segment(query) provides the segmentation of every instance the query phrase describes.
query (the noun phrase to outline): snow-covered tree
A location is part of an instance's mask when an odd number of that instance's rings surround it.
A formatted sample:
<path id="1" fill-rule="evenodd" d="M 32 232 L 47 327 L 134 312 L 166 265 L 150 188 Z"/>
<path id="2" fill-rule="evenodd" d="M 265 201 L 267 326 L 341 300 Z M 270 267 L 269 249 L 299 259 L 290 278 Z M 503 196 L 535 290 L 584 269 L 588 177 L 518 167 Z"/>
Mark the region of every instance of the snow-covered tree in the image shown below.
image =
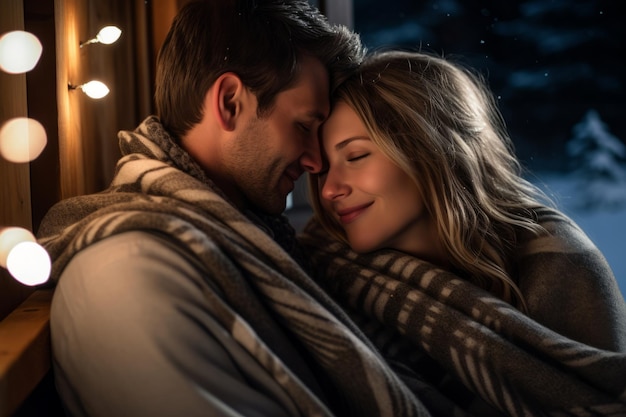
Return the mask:
<path id="1" fill-rule="evenodd" d="M 614 209 L 623 207 L 626 203 L 626 145 L 610 132 L 596 110 L 592 109 L 587 111 L 582 120 L 572 128 L 573 137 L 567 142 L 567 153 L 570 159 L 572 171 L 575 181 L 575 186 L 578 196 L 579 208 L 590 210 L 599 209 Z"/>

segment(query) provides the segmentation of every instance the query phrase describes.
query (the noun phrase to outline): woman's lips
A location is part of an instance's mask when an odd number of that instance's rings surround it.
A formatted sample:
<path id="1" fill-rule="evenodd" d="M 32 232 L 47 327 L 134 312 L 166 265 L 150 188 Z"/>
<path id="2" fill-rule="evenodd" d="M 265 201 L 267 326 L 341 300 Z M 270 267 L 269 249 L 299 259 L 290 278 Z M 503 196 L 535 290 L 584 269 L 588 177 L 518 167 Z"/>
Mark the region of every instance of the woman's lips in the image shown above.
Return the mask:
<path id="1" fill-rule="evenodd" d="M 368 208 L 374 203 L 372 202 L 369 203 L 344 209 L 335 211 L 338 215 L 341 222 L 345 224 L 350 223 L 355 220 Z"/>

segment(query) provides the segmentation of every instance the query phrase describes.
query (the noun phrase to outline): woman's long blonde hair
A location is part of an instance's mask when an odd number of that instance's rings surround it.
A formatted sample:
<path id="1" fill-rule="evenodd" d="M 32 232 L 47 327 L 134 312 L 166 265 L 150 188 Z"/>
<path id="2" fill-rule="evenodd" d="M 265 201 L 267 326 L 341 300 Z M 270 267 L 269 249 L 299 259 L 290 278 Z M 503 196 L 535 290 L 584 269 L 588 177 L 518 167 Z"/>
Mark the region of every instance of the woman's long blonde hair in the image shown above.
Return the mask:
<path id="1" fill-rule="evenodd" d="M 333 101 L 343 101 L 356 111 L 368 130 L 371 140 L 418 184 L 422 191 L 425 204 L 436 223 L 439 237 L 451 264 L 457 273 L 525 311 L 525 302 L 516 282 L 511 277 L 511 260 L 517 247 L 520 229 L 537 235 L 545 230 L 536 222 L 535 208 L 549 201 L 544 194 L 521 176 L 522 168 L 513 151 L 513 147 L 494 99 L 482 78 L 463 66 L 446 59 L 422 52 L 388 51 L 375 53 L 368 57 L 357 72 L 336 90 Z M 317 175 L 310 175 L 311 202 L 322 225 L 335 236 L 347 242 L 342 228 L 322 209 Z"/>

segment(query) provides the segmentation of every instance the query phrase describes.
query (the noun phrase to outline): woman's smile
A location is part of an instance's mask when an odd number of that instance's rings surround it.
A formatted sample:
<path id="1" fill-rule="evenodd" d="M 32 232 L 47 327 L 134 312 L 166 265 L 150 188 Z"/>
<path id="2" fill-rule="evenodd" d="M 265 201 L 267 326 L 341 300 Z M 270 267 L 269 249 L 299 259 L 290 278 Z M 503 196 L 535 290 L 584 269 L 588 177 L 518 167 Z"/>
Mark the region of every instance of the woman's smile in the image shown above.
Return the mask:
<path id="1" fill-rule="evenodd" d="M 339 220 L 344 224 L 351 223 L 363 214 L 374 202 L 370 202 L 368 203 L 352 207 L 346 209 L 336 210 L 337 215 L 339 216 Z"/>

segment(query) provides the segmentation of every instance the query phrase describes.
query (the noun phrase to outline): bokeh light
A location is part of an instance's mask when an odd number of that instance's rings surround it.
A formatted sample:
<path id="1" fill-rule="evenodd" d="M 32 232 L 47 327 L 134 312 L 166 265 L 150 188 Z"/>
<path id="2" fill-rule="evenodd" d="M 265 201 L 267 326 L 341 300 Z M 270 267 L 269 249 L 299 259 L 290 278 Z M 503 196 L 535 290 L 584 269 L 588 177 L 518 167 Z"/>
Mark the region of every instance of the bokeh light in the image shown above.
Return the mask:
<path id="1" fill-rule="evenodd" d="M 32 286 L 43 284 L 47 281 L 50 275 L 51 267 L 51 262 L 50 257 L 46 250 L 36 242 L 25 241 L 17 244 L 9 253 L 7 257 L 7 269 L 12 276 L 18 281 L 25 285 Z"/>
<path id="2" fill-rule="evenodd" d="M 26 72 L 32 70 L 38 62 L 42 53 L 42 44 L 36 36 L 28 32 L 22 31 L 12 31 L 4 34 L 0 38 L 0 68 L 4 71 L 11 74 L 17 74 Z"/>
<path id="3" fill-rule="evenodd" d="M 36 120 L 24 117 L 19 117 L 8 120 L 0 130 L 0 155 L 10 162 L 19 163 L 29 162 L 35 159 L 41 154 L 47 143 L 47 136 L 43 125 Z"/>

